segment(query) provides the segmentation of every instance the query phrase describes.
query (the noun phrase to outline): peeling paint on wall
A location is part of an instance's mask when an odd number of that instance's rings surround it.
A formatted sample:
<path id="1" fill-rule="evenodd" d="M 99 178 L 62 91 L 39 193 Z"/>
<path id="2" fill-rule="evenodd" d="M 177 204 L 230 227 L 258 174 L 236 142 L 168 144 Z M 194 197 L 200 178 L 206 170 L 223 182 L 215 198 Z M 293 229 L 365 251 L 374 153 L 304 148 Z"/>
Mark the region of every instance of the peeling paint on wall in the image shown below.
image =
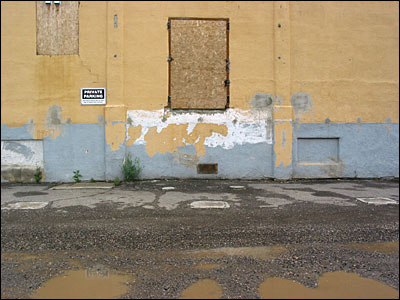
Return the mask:
<path id="1" fill-rule="evenodd" d="M 146 145 L 146 150 L 151 157 L 157 152 L 163 153 L 176 151 L 177 147 L 189 145 L 194 145 L 199 156 L 205 155 L 205 147 L 216 147 L 220 146 L 224 149 L 231 149 L 236 145 L 263 143 L 272 144 L 272 115 L 270 110 L 247 111 L 236 109 L 231 109 L 221 112 L 177 112 L 165 111 L 163 110 L 153 111 L 131 110 L 127 112 L 127 119 L 131 120 L 127 126 L 129 131 L 132 126 L 135 127 L 141 126 L 141 135 L 133 141 L 130 140 L 129 145 L 135 144 L 137 145 L 142 144 Z"/>
<path id="2" fill-rule="evenodd" d="M 25 160 L 29 160 L 33 157 L 34 153 L 31 149 L 22 143 L 20 142 L 15 142 L 11 141 L 5 142 L 2 141 L 2 154 L 4 150 L 5 153 L 10 152 L 15 155 L 13 155 L 4 155 L 4 158 L 2 158 L 2 163 L 7 162 L 9 158 L 15 158 L 15 156 L 16 155 L 23 156 Z"/>
<path id="3" fill-rule="evenodd" d="M 32 118 L 27 125 L 27 131 L 31 134 L 34 139 L 42 139 L 46 137 L 50 136 L 55 140 L 59 135 L 64 136 L 65 131 L 64 124 L 70 124 L 73 122 L 69 117 L 64 123 L 64 119 L 62 115 L 62 108 L 58 105 L 53 105 L 48 108 L 46 115 L 45 121 L 35 122 Z"/>
<path id="4" fill-rule="evenodd" d="M 126 135 L 125 132 L 126 127 L 124 123 L 118 123 L 114 124 L 107 124 L 105 128 L 106 128 L 106 135 L 105 133 L 107 143 L 108 143 L 113 151 L 118 150 L 123 143 L 124 143 Z"/>
<path id="5" fill-rule="evenodd" d="M 35 172 L 37 167 L 43 168 L 44 164 L 43 159 L 43 141 L 27 140 L 16 140 L 14 141 L 1 141 L 1 181 L 33 181 Z"/>
<path id="6" fill-rule="evenodd" d="M 142 130 L 142 126 L 140 125 L 136 126 L 132 126 L 128 127 L 128 129 L 127 134 L 128 132 L 127 141 L 127 146 L 129 146 L 133 144 L 141 135 Z"/>
<path id="7" fill-rule="evenodd" d="M 291 122 L 276 122 L 275 125 L 275 141 L 274 145 L 275 161 L 275 167 L 279 167 L 282 163 L 283 168 L 288 166 L 292 164 L 292 139 L 287 137 L 292 137 L 292 126 Z"/>

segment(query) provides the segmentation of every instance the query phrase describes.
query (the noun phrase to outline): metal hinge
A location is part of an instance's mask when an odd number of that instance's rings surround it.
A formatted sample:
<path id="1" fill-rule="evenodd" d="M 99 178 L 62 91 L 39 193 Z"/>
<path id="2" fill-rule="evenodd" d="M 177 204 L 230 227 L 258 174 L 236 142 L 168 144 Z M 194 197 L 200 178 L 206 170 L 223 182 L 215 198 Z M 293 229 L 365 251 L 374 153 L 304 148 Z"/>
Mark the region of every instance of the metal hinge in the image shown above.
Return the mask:
<path id="1" fill-rule="evenodd" d="M 230 72 L 230 60 L 228 59 L 226 59 L 226 71 L 229 72 Z"/>
<path id="2" fill-rule="evenodd" d="M 229 33 L 230 29 L 230 22 L 227 22 L 227 30 Z"/>
<path id="3" fill-rule="evenodd" d="M 229 86 L 230 85 L 230 81 L 229 80 L 225 80 L 225 82 L 224 80 L 225 86 Z"/>
<path id="4" fill-rule="evenodd" d="M 168 105 L 172 104 L 171 103 L 171 96 L 168 96 Z"/>
<path id="5" fill-rule="evenodd" d="M 230 96 L 227 96 L 227 103 L 225 108 L 229 108 L 230 100 Z"/>
<path id="6" fill-rule="evenodd" d="M 169 20 L 167 23 L 167 29 L 170 30 L 171 28 L 171 23 Z"/>
<path id="7" fill-rule="evenodd" d="M 174 59 L 170 56 L 168 56 L 167 61 L 170 62 Z"/>

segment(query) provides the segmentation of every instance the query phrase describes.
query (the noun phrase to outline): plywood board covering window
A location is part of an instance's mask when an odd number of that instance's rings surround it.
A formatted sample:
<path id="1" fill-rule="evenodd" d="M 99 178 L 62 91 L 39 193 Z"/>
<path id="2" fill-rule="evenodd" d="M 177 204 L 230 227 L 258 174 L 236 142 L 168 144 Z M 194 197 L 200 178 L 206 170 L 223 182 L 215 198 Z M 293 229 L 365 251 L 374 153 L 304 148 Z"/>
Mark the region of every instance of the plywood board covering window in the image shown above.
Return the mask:
<path id="1" fill-rule="evenodd" d="M 227 98 L 229 91 L 229 86 L 225 86 L 225 82 L 228 78 L 227 66 L 228 50 L 227 19 L 198 19 L 170 18 L 170 30 L 169 37 L 170 55 L 169 72 L 170 78 L 169 85 L 170 104 L 172 109 L 225 109 L 227 106 Z"/>
<path id="2" fill-rule="evenodd" d="M 45 1 L 36 1 L 36 12 L 37 16 L 36 21 L 36 35 L 37 55 L 68 55 L 79 54 L 79 1 L 60 1 L 60 4 L 55 4 L 54 1 L 48 1 L 51 3 L 46 5 Z"/>

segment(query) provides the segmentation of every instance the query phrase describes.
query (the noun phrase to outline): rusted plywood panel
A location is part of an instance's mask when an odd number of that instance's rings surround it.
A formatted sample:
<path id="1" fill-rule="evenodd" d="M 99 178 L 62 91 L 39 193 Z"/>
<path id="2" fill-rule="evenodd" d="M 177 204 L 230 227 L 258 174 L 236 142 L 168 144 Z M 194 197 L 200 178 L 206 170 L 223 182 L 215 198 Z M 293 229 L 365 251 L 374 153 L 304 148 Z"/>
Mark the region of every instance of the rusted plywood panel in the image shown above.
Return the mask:
<path id="1" fill-rule="evenodd" d="M 38 55 L 64 55 L 79 54 L 79 1 L 61 1 L 61 3 L 57 5 L 52 2 L 51 4 L 45 4 L 45 1 L 37 1 L 36 4 L 37 23 L 36 38 Z"/>
<path id="2" fill-rule="evenodd" d="M 170 54 L 173 59 L 170 64 L 170 85 L 171 107 L 185 109 L 224 109 L 227 102 L 227 87 L 225 87 L 225 81 L 227 78 L 226 66 L 227 52 L 227 37 L 226 26 L 227 22 L 224 20 L 177 20 L 171 19 L 171 35 Z"/>

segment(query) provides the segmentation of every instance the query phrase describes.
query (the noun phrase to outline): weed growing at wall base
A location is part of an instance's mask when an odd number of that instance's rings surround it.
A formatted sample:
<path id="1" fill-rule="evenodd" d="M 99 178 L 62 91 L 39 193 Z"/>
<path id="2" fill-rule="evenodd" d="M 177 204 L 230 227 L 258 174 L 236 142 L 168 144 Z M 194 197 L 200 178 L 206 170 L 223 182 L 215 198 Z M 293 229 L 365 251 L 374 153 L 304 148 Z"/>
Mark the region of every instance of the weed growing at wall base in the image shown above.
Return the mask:
<path id="1" fill-rule="evenodd" d="M 139 180 L 139 177 L 143 168 L 140 166 L 139 159 L 135 157 L 134 163 L 129 153 L 124 159 L 122 167 L 122 172 L 124 176 L 124 180 L 127 181 L 132 181 Z"/>
<path id="2" fill-rule="evenodd" d="M 40 182 L 42 178 L 42 172 L 40 168 L 41 167 L 37 167 L 36 169 L 36 173 L 34 175 L 36 183 L 40 183 Z"/>
<path id="3" fill-rule="evenodd" d="M 73 177 L 76 183 L 77 181 L 77 183 L 81 182 L 80 177 L 82 177 L 82 175 L 81 175 L 79 170 L 75 170 L 77 171 L 73 171 L 74 175 Z"/>
<path id="4" fill-rule="evenodd" d="M 121 182 L 120 180 L 119 177 L 115 177 L 114 180 L 114 186 L 118 186 L 122 183 Z"/>

